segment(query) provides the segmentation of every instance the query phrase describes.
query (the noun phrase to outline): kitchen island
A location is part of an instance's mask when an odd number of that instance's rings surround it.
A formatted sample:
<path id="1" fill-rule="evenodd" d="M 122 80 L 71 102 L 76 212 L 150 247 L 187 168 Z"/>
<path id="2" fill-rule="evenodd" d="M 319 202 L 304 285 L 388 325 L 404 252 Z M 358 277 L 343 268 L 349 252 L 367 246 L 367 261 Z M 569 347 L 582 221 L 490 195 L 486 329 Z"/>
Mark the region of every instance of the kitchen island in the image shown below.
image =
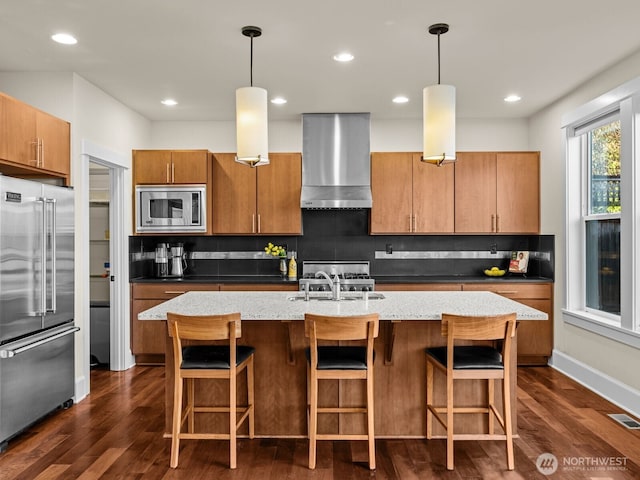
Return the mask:
<path id="1" fill-rule="evenodd" d="M 518 321 L 546 321 L 547 315 L 543 312 L 490 292 L 384 292 L 384 299 L 363 299 L 361 293 L 345 293 L 342 301 L 314 298 L 307 302 L 299 292 L 197 292 L 193 291 L 167 301 L 138 314 L 139 320 L 166 320 L 167 311 L 190 315 L 202 315 L 240 312 L 243 322 L 240 343 L 255 346 L 256 435 L 268 437 L 306 437 L 306 360 L 303 351 L 309 343 L 304 335 L 303 314 L 348 315 L 379 313 L 381 322 L 380 335 L 376 340 L 375 399 L 376 437 L 425 438 L 425 387 L 426 381 L 424 347 L 446 344 L 440 333 L 440 319 L 443 312 L 461 315 L 492 315 L 516 312 Z M 320 392 L 320 403 L 339 403 L 343 405 L 353 405 L 363 401 L 364 385 L 353 382 L 326 381 Z M 364 419 L 353 416 L 341 417 L 327 415 L 319 423 L 320 431 L 358 432 L 364 429 Z M 465 381 L 456 386 L 456 403 L 463 405 L 474 405 L 486 397 L 486 387 L 483 382 Z M 173 358 L 170 339 L 167 334 L 165 392 L 165 430 L 170 432 L 173 380 Z M 197 390 L 205 397 L 219 399 L 224 405 L 226 385 L 212 383 Z M 516 427 L 516 358 L 517 340 L 512 345 L 512 396 L 514 431 Z M 485 420 L 481 416 L 461 419 L 457 424 L 464 431 L 473 431 L 483 427 Z M 202 419 L 209 427 L 225 429 L 226 419 Z M 436 395 L 444 402 L 443 377 L 436 387 Z"/>

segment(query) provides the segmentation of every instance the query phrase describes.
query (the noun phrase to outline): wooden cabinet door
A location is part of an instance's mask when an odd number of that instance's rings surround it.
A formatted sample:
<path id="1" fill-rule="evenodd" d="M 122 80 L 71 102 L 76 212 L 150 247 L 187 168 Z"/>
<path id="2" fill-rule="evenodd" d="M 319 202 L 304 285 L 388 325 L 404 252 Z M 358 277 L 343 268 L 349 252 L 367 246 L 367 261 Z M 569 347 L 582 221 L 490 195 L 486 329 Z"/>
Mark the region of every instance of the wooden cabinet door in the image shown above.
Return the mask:
<path id="1" fill-rule="evenodd" d="M 439 167 L 420 161 L 422 154 L 414 153 L 413 158 L 413 189 L 413 232 L 418 233 L 453 233 L 454 229 L 454 164 L 447 164 Z"/>
<path id="2" fill-rule="evenodd" d="M 492 152 L 482 152 L 478 153 L 458 152 L 455 164 L 455 233 L 488 233 L 495 232 L 496 212 L 496 154 Z"/>
<path id="3" fill-rule="evenodd" d="M 133 155 L 134 169 L 133 173 L 134 177 L 133 181 L 134 185 L 143 184 L 166 184 L 170 182 L 171 166 L 171 151 L 167 150 L 134 150 Z"/>
<path id="4" fill-rule="evenodd" d="M 0 133 L 3 145 L 0 146 L 0 152 L 3 152 L 2 159 L 27 166 L 34 167 L 38 166 L 37 152 L 36 125 L 36 110 L 33 108 L 17 100 L 7 96 L 2 96 L 3 104 L 3 113 L 0 119 Z"/>
<path id="5" fill-rule="evenodd" d="M 371 154 L 371 170 L 372 206 L 370 217 L 370 233 L 375 234 L 411 233 L 413 225 L 412 188 L 413 178 L 412 153 L 401 152 L 397 153 L 376 153 Z"/>
<path id="6" fill-rule="evenodd" d="M 497 167 L 496 171 L 497 179 L 496 204 L 497 232 L 504 233 L 527 233 L 538 234 L 540 229 L 540 185 L 539 152 L 515 152 L 513 153 L 497 153 Z"/>
<path id="7" fill-rule="evenodd" d="M 207 184 L 208 180 L 209 153 L 203 150 L 201 151 L 171 151 L 171 173 L 170 175 L 171 183 L 178 184 Z"/>
<path id="8" fill-rule="evenodd" d="M 141 312 L 160 304 L 167 300 L 163 299 L 143 299 L 139 300 L 132 300 L 131 305 L 131 344 L 132 354 L 137 355 L 165 355 L 165 348 L 167 332 L 166 322 L 158 320 L 138 320 L 137 316 Z"/>
<path id="9" fill-rule="evenodd" d="M 518 344 L 517 348 L 518 360 L 518 365 L 546 365 L 548 360 L 552 353 L 553 345 L 553 323 L 552 303 L 551 299 L 518 299 L 517 301 L 531 307 L 544 312 L 549 316 L 549 320 L 545 321 L 525 321 L 519 322 L 517 333 L 517 340 Z"/>
<path id="10" fill-rule="evenodd" d="M 470 291 L 490 291 L 511 299 L 546 313 L 548 317 L 548 321 L 522 321 L 518 323 L 517 338 L 518 365 L 546 365 L 548 360 L 551 355 L 553 346 L 553 291 L 551 283 L 506 283 L 491 283 L 463 284 L 463 290 Z"/>
<path id="11" fill-rule="evenodd" d="M 300 153 L 274 153 L 269 155 L 270 164 L 256 168 L 257 174 L 257 233 L 262 234 L 302 234 L 302 216 L 300 204 L 302 166 Z"/>
<path id="12" fill-rule="evenodd" d="M 212 222 L 214 234 L 248 234 L 257 233 L 257 221 L 256 208 L 257 188 L 256 169 L 265 167 L 251 168 L 235 162 L 235 154 L 231 153 L 214 154 L 212 191 L 213 203 L 212 207 L 213 213 Z"/>
<path id="13" fill-rule="evenodd" d="M 70 123 L 42 112 L 36 110 L 36 134 L 41 143 L 40 159 L 40 163 L 39 167 L 48 170 L 67 176 L 70 174 Z"/>

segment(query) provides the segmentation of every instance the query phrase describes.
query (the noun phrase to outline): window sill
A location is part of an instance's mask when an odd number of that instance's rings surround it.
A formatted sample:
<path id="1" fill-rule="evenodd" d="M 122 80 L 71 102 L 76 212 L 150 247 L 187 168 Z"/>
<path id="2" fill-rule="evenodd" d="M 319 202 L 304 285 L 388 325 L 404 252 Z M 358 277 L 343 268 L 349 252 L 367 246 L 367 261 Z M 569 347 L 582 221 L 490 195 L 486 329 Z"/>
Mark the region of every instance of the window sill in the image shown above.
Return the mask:
<path id="1" fill-rule="evenodd" d="M 615 322 L 584 311 L 575 311 L 562 309 L 563 320 L 567 323 L 597 334 L 610 339 L 630 346 L 635 348 L 640 349 L 640 333 L 625 329 Z"/>

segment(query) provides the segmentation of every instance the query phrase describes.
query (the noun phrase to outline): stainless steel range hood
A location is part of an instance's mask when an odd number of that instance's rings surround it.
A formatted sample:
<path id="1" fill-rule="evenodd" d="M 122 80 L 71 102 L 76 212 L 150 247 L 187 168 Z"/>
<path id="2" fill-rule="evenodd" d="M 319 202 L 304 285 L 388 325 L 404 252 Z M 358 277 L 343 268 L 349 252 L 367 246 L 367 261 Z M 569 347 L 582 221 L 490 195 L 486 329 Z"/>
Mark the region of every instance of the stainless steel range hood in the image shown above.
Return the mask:
<path id="1" fill-rule="evenodd" d="M 301 207 L 309 209 L 329 209 L 370 208 L 372 204 L 370 181 L 370 113 L 308 113 L 303 115 L 303 146 Z"/>

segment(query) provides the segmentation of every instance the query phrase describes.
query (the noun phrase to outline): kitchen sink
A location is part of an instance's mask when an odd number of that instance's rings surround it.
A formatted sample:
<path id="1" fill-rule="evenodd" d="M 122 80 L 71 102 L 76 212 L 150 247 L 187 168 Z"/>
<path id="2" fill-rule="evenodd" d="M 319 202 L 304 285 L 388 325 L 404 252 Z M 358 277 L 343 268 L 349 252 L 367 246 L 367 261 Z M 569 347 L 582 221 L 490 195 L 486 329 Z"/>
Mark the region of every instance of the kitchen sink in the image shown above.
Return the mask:
<path id="1" fill-rule="evenodd" d="M 340 299 L 338 300 L 334 300 L 330 293 L 312 292 L 306 298 L 304 293 L 299 293 L 288 297 L 288 301 L 304 301 L 308 299 L 309 301 L 349 301 L 364 300 L 366 295 L 366 299 L 371 300 L 378 300 L 386 298 L 382 293 L 370 292 L 359 292 L 355 293 L 347 292 L 341 292 Z"/>

